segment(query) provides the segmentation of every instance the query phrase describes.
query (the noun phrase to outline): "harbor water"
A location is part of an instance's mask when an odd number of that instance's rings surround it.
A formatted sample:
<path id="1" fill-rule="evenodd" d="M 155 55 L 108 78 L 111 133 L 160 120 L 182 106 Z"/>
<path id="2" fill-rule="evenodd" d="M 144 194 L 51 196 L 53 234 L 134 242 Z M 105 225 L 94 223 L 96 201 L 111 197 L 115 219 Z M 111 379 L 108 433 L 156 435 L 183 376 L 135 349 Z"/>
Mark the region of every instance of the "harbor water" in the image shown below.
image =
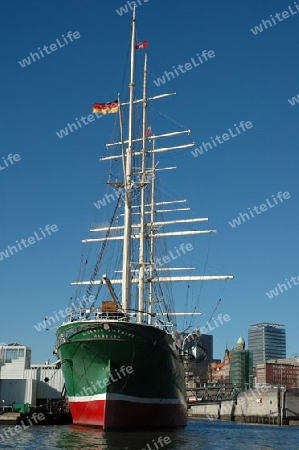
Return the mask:
<path id="1" fill-rule="evenodd" d="M 244 424 L 214 420 L 190 419 L 186 427 L 174 430 L 136 431 L 118 431 L 105 432 L 101 430 L 71 425 L 55 426 L 41 426 L 29 427 L 16 433 L 13 432 L 14 426 L 0 426 L 0 449 L 35 450 L 74 449 L 87 450 L 91 449 L 106 450 L 200 450 L 261 450 L 299 450 L 299 427 L 250 424 Z"/>

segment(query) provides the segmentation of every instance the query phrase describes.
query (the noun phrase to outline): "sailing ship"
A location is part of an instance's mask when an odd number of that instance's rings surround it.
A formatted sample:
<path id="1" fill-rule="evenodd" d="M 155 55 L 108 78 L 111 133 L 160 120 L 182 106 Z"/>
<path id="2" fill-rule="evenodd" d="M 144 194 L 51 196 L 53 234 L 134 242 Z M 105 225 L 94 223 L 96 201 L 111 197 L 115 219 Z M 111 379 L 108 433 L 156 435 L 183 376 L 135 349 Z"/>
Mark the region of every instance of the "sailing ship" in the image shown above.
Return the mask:
<path id="1" fill-rule="evenodd" d="M 172 300 L 166 305 L 161 286 L 183 281 L 225 280 L 234 278 L 230 275 L 216 276 L 197 275 L 172 276 L 169 268 L 170 252 L 163 259 L 163 267 L 157 263 L 156 240 L 169 236 L 182 236 L 209 233 L 214 230 L 163 231 L 169 226 L 179 224 L 196 224 L 209 219 L 198 218 L 169 220 L 159 220 L 160 214 L 176 211 L 182 211 L 188 208 L 166 209 L 171 205 L 181 201 L 158 201 L 156 194 L 158 173 L 174 167 L 160 168 L 155 156 L 162 152 L 191 147 L 194 143 L 169 147 L 157 146 L 160 139 L 177 137 L 190 131 L 178 131 L 155 135 L 147 121 L 147 103 L 173 94 L 163 94 L 151 97 L 147 96 L 147 53 L 144 54 L 143 83 L 142 98 L 135 98 L 135 54 L 137 50 L 147 47 L 147 40 L 136 44 L 136 12 L 134 7 L 132 20 L 129 101 L 123 103 L 119 93 L 116 101 L 104 104 L 95 104 L 93 112 L 118 113 L 119 125 L 119 140 L 107 145 L 107 149 L 116 149 L 115 154 L 100 159 L 120 162 L 121 178 L 109 178 L 108 183 L 118 195 L 111 221 L 107 225 L 94 227 L 91 231 L 93 237 L 82 242 L 100 245 L 94 269 L 88 280 L 79 280 L 72 284 L 86 290 L 85 299 L 89 299 L 92 291 L 96 293 L 92 301 L 70 311 L 66 321 L 56 330 L 57 338 L 56 351 L 61 362 L 72 417 L 75 424 L 98 426 L 108 429 L 128 427 L 172 427 L 185 426 L 187 419 L 186 389 L 184 363 L 200 357 L 204 352 L 199 347 L 199 332 L 180 333 L 176 330 Z M 109 245 L 121 244 L 121 270 L 111 273 L 110 264 L 106 263 L 103 270 L 104 253 L 108 251 Z M 134 133 L 137 128 L 135 115 L 137 107 L 142 110 L 139 136 Z M 124 111 L 128 111 L 128 130 L 126 135 L 123 123 Z M 175 251 L 177 256 L 187 252 L 183 243 Z M 99 306 L 95 306 L 104 285 L 104 299 Z M 108 252 L 109 263 L 118 253 L 113 249 Z M 121 300 L 114 288 L 121 285 Z M 185 269 L 176 267 L 176 271 Z"/>

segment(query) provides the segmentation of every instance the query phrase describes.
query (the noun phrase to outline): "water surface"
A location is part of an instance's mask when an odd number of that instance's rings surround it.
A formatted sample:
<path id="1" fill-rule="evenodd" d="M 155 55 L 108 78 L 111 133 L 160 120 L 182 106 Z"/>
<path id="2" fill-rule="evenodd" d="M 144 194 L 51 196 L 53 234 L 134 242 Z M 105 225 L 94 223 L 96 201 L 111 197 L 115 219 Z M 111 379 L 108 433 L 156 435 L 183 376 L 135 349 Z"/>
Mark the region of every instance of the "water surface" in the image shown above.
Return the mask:
<path id="1" fill-rule="evenodd" d="M 174 430 L 136 431 L 115 431 L 105 432 L 101 430 L 71 425 L 67 426 L 42 426 L 30 427 L 13 436 L 7 432 L 5 437 L 4 431 L 8 429 L 14 430 L 14 426 L 6 427 L 0 425 L 0 449 L 31 450 L 49 450 L 56 449 L 87 450 L 91 449 L 106 450 L 163 450 L 272 450 L 299 450 L 299 427 L 284 426 L 284 427 L 253 424 L 239 424 L 230 422 L 190 419 L 187 427 Z M 163 438 L 167 437 L 171 440 L 169 444 L 159 444 L 157 439 L 161 436 Z"/>

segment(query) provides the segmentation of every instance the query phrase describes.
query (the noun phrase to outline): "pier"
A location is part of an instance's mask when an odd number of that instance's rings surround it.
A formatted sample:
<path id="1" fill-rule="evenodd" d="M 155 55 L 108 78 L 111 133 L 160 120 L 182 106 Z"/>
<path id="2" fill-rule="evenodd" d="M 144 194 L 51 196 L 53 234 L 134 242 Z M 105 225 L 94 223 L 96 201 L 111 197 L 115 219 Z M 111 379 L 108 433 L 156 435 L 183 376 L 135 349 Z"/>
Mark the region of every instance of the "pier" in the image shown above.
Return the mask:
<path id="1" fill-rule="evenodd" d="M 231 399 L 224 399 L 220 398 L 212 400 L 197 400 L 188 404 L 188 417 L 194 417 L 207 418 L 211 420 L 226 420 L 247 423 L 258 423 L 278 425 L 299 425 L 299 389 L 287 389 L 283 387 L 261 387 L 263 388 L 253 389 L 233 395 Z"/>

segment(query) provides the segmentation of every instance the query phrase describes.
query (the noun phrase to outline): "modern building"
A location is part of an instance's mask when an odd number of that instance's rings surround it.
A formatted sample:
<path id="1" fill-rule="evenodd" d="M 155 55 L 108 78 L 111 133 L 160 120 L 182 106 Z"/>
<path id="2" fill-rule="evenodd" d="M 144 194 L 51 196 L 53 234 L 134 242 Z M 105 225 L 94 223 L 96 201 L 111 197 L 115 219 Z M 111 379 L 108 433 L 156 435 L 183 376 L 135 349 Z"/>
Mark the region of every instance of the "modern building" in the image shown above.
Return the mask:
<path id="1" fill-rule="evenodd" d="M 282 359 L 286 358 L 286 334 L 282 324 L 262 323 L 264 322 L 250 325 L 251 328 L 248 331 L 248 348 L 253 352 L 253 366 L 255 367 L 259 364 L 263 364 L 272 359 Z"/>
<path id="2" fill-rule="evenodd" d="M 241 390 L 246 390 L 249 388 L 253 387 L 253 369 L 252 352 L 249 350 L 245 350 L 245 340 L 241 335 L 238 340 L 235 348 L 231 350 L 230 355 L 230 383 Z"/>
<path id="3" fill-rule="evenodd" d="M 193 357 L 185 366 L 186 374 L 186 380 L 188 383 L 189 387 L 195 387 L 196 383 L 207 383 L 209 379 L 209 368 L 211 363 L 220 363 L 220 360 L 215 360 L 213 357 L 213 335 L 205 334 L 200 334 L 196 340 L 196 346 L 191 341 L 189 352 Z"/>
<path id="4" fill-rule="evenodd" d="M 31 348 L 17 343 L 12 343 L 0 347 L 0 397 L 2 404 L 1 406 L 10 405 L 14 402 L 17 403 L 27 403 L 34 406 L 46 404 L 48 401 L 61 398 L 64 382 L 61 369 L 56 364 L 49 364 L 48 360 L 46 364 L 40 365 L 31 365 Z"/>
<path id="5" fill-rule="evenodd" d="M 191 357 L 190 361 L 185 364 L 186 376 L 186 381 L 188 381 L 190 385 L 192 385 L 192 381 L 196 380 L 202 382 L 207 382 L 207 376 L 209 363 L 213 360 L 213 336 L 206 334 L 200 334 L 196 341 L 196 345 L 194 345 L 194 342 L 190 341 L 190 346 L 188 350 Z M 188 338 L 188 334 L 186 332 L 185 336 L 186 340 Z"/>

